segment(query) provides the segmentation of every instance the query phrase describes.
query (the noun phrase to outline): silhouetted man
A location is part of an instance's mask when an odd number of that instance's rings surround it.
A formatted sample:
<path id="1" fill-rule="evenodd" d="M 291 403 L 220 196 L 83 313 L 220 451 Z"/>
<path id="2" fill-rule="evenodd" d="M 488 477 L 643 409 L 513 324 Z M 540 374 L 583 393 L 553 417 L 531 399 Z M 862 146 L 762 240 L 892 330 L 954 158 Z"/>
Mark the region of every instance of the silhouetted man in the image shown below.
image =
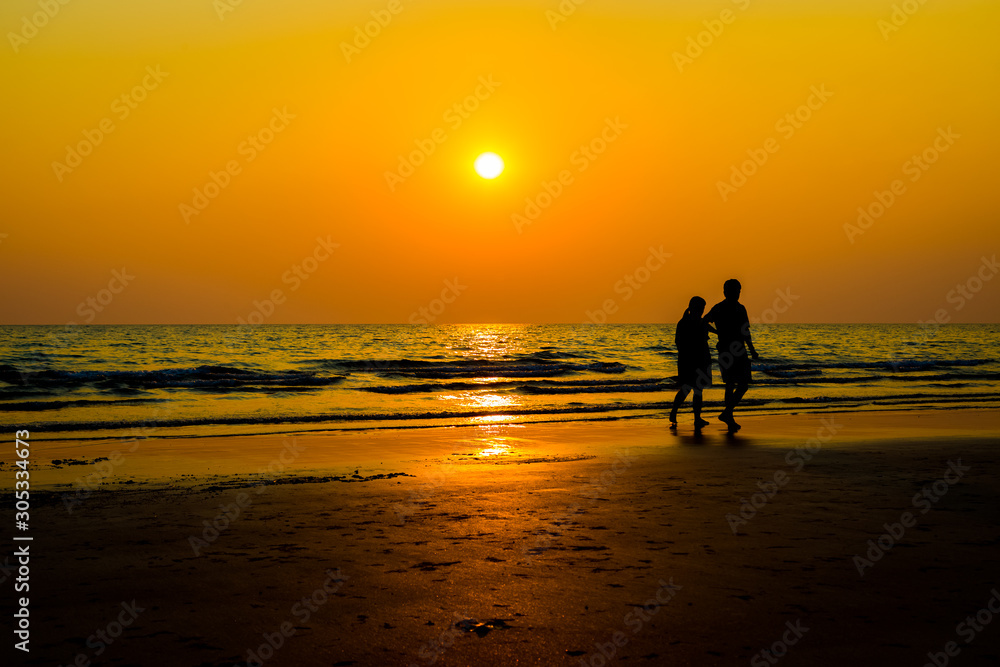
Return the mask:
<path id="1" fill-rule="evenodd" d="M 714 306 L 705 317 L 705 321 L 714 324 L 718 335 L 717 351 L 720 370 L 725 387 L 725 408 L 718 418 L 729 426 L 730 433 L 739 430 L 740 425 L 735 422 L 733 415 L 734 410 L 746 392 L 751 379 L 751 365 L 747 353 L 747 348 L 755 361 L 759 357 L 752 343 L 747 312 L 744 306 L 738 302 L 742 285 L 735 278 L 725 281 L 723 289 L 725 299 Z"/>

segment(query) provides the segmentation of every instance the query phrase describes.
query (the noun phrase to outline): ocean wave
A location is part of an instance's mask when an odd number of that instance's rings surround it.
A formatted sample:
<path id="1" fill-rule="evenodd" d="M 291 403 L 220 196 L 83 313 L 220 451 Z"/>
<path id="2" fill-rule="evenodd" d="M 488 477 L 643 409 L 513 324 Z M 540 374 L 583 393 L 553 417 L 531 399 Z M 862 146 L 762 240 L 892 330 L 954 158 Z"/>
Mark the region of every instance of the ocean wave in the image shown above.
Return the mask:
<path id="1" fill-rule="evenodd" d="M 359 391 L 389 395 L 396 394 L 431 393 L 446 391 L 460 391 L 482 389 L 486 387 L 493 389 L 499 389 L 496 384 L 485 385 L 477 383 L 429 383 L 402 385 L 380 385 L 364 387 L 355 387 Z"/>
<path id="2" fill-rule="evenodd" d="M 518 386 L 518 391 L 525 394 L 550 395 L 609 393 L 633 393 L 637 392 L 648 393 L 666 391 L 676 391 L 678 386 L 675 381 L 670 383 L 658 382 L 644 382 L 607 384 L 592 386 L 577 386 L 573 387 L 555 386 L 524 385 Z"/>
<path id="3" fill-rule="evenodd" d="M 842 376 L 825 376 L 817 373 L 791 374 L 778 374 L 776 378 L 770 373 L 766 373 L 767 377 L 754 377 L 753 384 L 782 385 L 828 384 L 858 385 L 883 382 L 919 385 L 927 383 L 953 380 L 991 382 L 1000 381 L 1000 373 L 992 372 L 959 372 L 957 373 L 940 373 L 915 375 L 911 374 L 873 374 Z"/>
<path id="4" fill-rule="evenodd" d="M 101 389 L 150 389 L 173 388 L 204 389 L 245 389 L 262 386 L 288 388 L 323 387 L 342 381 L 345 376 L 324 376 L 300 371 L 272 372 L 253 371 L 230 366 L 206 365 L 190 368 L 164 368 L 138 371 L 102 370 L 73 371 L 67 370 L 22 370 L 9 365 L 0 365 L 0 381 L 19 388 L 29 387 L 71 389 L 89 386 Z"/>
<path id="5" fill-rule="evenodd" d="M 508 379 L 480 382 L 466 382 L 462 381 L 363 386 L 351 388 L 359 391 L 390 395 L 469 391 L 489 392 L 506 391 L 526 395 L 563 395 L 603 393 L 623 393 L 677 391 L 678 386 L 676 376 L 653 378 L 638 378 L 622 377 L 606 380 L 583 380 L 543 379 L 535 381 L 521 381 Z M 959 387 L 981 382 L 1000 382 L 1000 373 L 944 373 L 918 376 L 868 375 L 845 377 L 836 376 L 827 377 L 817 373 L 800 374 L 782 374 L 778 377 L 755 377 L 752 384 L 771 387 L 817 385 L 869 386 L 885 382 L 896 384 L 907 383 L 916 386 L 942 386 Z M 715 382 L 721 382 L 716 373 Z"/>
<path id="6" fill-rule="evenodd" d="M 624 363 L 610 361 L 568 362 L 562 359 L 579 358 L 576 354 L 543 351 L 510 359 L 493 360 L 471 359 L 455 359 L 441 362 L 409 359 L 371 359 L 361 360 L 323 359 L 306 362 L 307 366 L 320 369 L 348 373 L 370 373 L 385 377 L 399 376 L 420 379 L 435 379 L 487 377 L 554 377 L 568 374 L 589 372 L 593 373 L 616 374 L 624 373 L 628 368 Z"/>
<path id="7" fill-rule="evenodd" d="M 423 411 L 388 413 L 368 412 L 309 415 L 264 415 L 219 416 L 135 421 L 126 420 L 110 421 L 81 421 L 49 422 L 42 424 L 27 424 L 34 430 L 49 432 L 76 431 L 94 431 L 127 429 L 139 425 L 151 429 L 222 425 L 310 424 L 348 422 L 354 423 L 367 422 L 466 419 L 484 417 L 604 413 L 625 410 L 654 410 L 669 409 L 670 404 L 665 402 L 656 404 L 610 405 L 573 405 L 561 407 L 527 408 L 505 410 L 433 411 Z"/>
<path id="8" fill-rule="evenodd" d="M 895 371 L 914 371 L 935 368 L 962 367 L 974 366 L 995 363 L 993 359 L 938 359 L 934 360 L 902 359 L 885 359 L 887 360 L 865 361 L 758 361 L 752 363 L 753 369 L 769 373 L 777 373 L 793 371 L 815 371 L 825 369 L 875 369 Z"/>
<path id="9" fill-rule="evenodd" d="M 139 398 L 135 399 L 119 399 L 99 400 L 87 399 L 65 400 L 29 401 L 10 401 L 0 402 L 0 411 L 16 411 L 33 412 L 53 410 L 58 410 L 71 407 L 105 407 L 110 408 L 127 405 L 142 405 L 152 403 L 167 402 L 163 399 L 147 398 Z"/>
<path id="10" fill-rule="evenodd" d="M 524 393 L 573 393 L 578 390 L 584 393 L 593 388 L 597 391 L 615 391 L 615 387 L 639 385 L 649 387 L 658 386 L 664 383 L 664 378 L 641 379 L 618 378 L 611 380 L 558 380 L 548 379 L 531 382 L 516 380 L 504 380 L 488 382 L 467 382 L 459 381 L 435 383 L 427 383 L 354 387 L 357 391 L 386 394 L 399 394 L 468 391 L 502 391 L 513 390 Z M 656 391 L 659 389 L 646 389 L 646 391 Z M 627 389 L 624 391 L 636 391 L 636 389 Z"/>
<path id="11" fill-rule="evenodd" d="M 412 360 L 360 361 L 316 360 L 311 370 L 267 370 L 223 365 L 114 371 L 22 370 L 10 365 L 0 365 L 0 396 L 10 407 L 22 402 L 25 411 L 80 407 L 86 404 L 69 400 L 66 394 L 76 391 L 99 391 L 120 397 L 139 396 L 152 389 L 174 389 L 233 396 L 308 392 L 336 386 L 349 390 L 388 395 L 427 394 L 464 391 L 503 391 L 533 396 L 587 394 L 652 393 L 676 391 L 676 377 L 669 375 L 651 377 L 626 374 L 630 367 L 618 362 L 598 361 L 586 363 L 535 360 L 527 363 L 523 358 L 515 360 Z M 906 383 L 915 386 L 928 386 L 934 383 L 995 383 L 1000 381 L 1000 372 L 975 368 L 988 360 L 962 359 L 922 362 L 918 372 L 895 373 L 882 362 L 754 363 L 754 384 L 767 387 L 837 385 L 842 386 L 864 386 Z M 367 375 L 389 380 L 369 385 L 350 379 Z M 830 374 L 829 369 L 848 368 L 856 372 Z M 357 369 L 379 368 L 376 373 L 357 373 Z M 45 402 L 51 397 L 66 399 L 64 403 Z M 343 374 L 330 374 L 334 367 Z M 719 381 L 717 368 L 713 376 Z"/>

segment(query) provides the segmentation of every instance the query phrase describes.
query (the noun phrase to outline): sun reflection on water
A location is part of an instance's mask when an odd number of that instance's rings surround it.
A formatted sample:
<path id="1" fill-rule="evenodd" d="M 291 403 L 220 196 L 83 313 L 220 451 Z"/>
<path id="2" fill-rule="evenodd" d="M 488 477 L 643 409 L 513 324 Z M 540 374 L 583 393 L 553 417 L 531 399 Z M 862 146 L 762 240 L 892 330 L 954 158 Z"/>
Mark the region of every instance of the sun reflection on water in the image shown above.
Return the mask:
<path id="1" fill-rule="evenodd" d="M 455 355 L 472 362 L 483 362 L 483 374 L 465 380 L 474 384 L 486 387 L 503 382 L 506 378 L 490 374 L 489 363 L 507 359 L 523 350 L 515 331 L 508 326 L 478 325 L 460 329 L 458 340 L 450 348 Z M 510 422 L 516 417 L 503 413 L 523 405 L 523 400 L 516 395 L 481 389 L 472 389 L 440 395 L 439 400 L 449 401 L 451 409 L 497 413 L 467 418 L 467 423 L 487 425 Z"/>
<path id="2" fill-rule="evenodd" d="M 516 451 L 515 446 L 518 438 L 508 435 L 511 426 L 484 424 L 475 429 L 476 436 L 465 441 L 471 450 L 470 456 L 481 458 L 487 458 L 514 455 Z"/>
<path id="3" fill-rule="evenodd" d="M 514 416 L 510 415 L 488 415 L 484 416 L 471 417 L 468 423 L 477 424 L 488 424 L 505 423 L 514 419 Z"/>
<path id="4" fill-rule="evenodd" d="M 492 442 L 490 446 L 481 450 L 477 454 L 477 456 L 486 457 L 510 454 L 513 446 L 508 442 L 502 439 L 497 439 L 496 441 Z"/>
<path id="5" fill-rule="evenodd" d="M 501 412 L 506 409 L 520 406 L 520 401 L 516 396 L 493 393 L 484 393 L 476 391 L 464 391 L 451 394 L 447 394 L 439 397 L 443 400 L 453 401 L 460 410 L 484 410 Z M 492 414 L 469 417 L 469 423 L 476 424 L 488 424 L 508 421 L 514 419 L 513 415 L 505 414 Z"/>

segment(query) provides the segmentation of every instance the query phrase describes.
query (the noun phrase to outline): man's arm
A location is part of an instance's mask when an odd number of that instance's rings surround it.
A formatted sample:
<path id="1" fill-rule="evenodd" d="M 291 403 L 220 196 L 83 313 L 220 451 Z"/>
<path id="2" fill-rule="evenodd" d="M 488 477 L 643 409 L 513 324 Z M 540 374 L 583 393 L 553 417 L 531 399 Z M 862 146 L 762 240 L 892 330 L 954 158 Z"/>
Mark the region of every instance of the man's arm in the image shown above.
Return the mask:
<path id="1" fill-rule="evenodd" d="M 701 320 L 706 323 L 711 323 L 718 324 L 717 319 L 717 305 L 712 307 L 706 315 Z"/>
<path id="2" fill-rule="evenodd" d="M 753 359 L 756 360 L 759 356 L 753 344 L 752 339 L 749 320 L 745 307 L 741 306 L 743 311 L 743 318 L 744 322 L 741 328 L 741 332 L 743 333 L 744 339 Z"/>

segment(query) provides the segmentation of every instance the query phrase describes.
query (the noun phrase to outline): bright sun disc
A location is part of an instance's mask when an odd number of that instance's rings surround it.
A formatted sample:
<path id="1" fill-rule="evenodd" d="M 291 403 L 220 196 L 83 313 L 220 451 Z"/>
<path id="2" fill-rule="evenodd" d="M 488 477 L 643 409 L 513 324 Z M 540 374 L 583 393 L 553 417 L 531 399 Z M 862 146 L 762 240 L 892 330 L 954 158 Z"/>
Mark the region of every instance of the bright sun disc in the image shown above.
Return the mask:
<path id="1" fill-rule="evenodd" d="M 495 153 L 491 152 L 487 152 L 478 156 L 475 161 L 474 166 L 475 171 L 482 177 L 486 179 L 493 179 L 500 175 L 504 169 L 504 163 L 501 157 Z"/>

